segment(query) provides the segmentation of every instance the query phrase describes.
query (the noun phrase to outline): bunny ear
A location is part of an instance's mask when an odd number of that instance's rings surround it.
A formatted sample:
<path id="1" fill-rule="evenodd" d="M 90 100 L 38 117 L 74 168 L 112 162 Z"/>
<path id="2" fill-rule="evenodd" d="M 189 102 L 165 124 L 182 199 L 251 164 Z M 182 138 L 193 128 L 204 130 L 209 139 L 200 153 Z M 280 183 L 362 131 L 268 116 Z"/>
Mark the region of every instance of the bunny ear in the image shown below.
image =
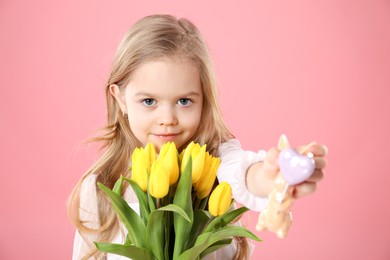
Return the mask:
<path id="1" fill-rule="evenodd" d="M 279 139 L 277 147 L 280 150 L 285 149 L 290 147 L 288 140 L 286 136 L 287 135 L 282 134 Z"/>

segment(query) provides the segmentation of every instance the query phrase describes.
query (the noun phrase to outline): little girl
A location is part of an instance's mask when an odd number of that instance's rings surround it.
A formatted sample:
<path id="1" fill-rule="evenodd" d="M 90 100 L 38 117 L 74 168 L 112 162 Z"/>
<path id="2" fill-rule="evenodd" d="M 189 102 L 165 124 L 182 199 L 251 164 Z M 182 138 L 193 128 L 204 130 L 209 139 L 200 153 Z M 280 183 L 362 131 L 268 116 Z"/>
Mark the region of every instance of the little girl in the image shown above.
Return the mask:
<path id="1" fill-rule="evenodd" d="M 72 192 L 69 203 L 69 217 L 77 229 L 74 244 L 73 259 L 121 259 L 120 256 L 103 254 L 95 248 L 93 241 L 102 241 L 122 243 L 126 234 L 110 204 L 101 190 L 97 189 L 96 183 L 100 182 L 111 188 L 121 175 L 132 175 L 128 170 L 132 153 L 135 148 L 144 146 L 151 141 L 158 151 L 165 142 L 173 141 L 180 152 L 191 140 L 206 145 L 209 153 L 221 158 L 221 165 L 217 174 L 219 182 L 226 181 L 232 186 L 234 199 L 254 211 L 261 211 L 265 206 L 268 195 L 273 188 L 275 179 L 279 171 L 277 160 L 279 151 L 275 148 L 257 153 L 242 150 L 239 143 L 229 131 L 223 120 L 218 106 L 213 68 L 206 45 L 197 29 L 190 21 L 166 15 L 154 15 L 143 18 L 134 25 L 123 38 L 113 62 L 106 89 L 108 121 L 103 134 L 94 140 L 103 142 L 105 151 L 101 157 L 86 173 L 79 181 Z M 315 191 L 316 183 L 322 178 L 326 151 L 325 147 L 312 142 L 303 148 L 313 154 L 317 168 L 309 180 L 292 188 L 294 199 Z M 251 251 L 246 239 L 236 238 L 232 244 L 206 256 L 210 259 L 248 259 Z M 138 209 L 137 199 L 131 188 L 125 188 L 123 196 L 132 208 Z"/>

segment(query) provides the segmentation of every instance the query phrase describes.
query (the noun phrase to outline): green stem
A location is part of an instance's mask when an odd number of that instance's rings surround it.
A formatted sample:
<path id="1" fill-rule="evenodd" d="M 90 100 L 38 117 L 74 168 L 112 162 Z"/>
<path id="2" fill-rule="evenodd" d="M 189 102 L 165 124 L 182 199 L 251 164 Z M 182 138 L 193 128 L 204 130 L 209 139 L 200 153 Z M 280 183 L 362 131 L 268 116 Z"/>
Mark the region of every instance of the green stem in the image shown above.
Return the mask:
<path id="1" fill-rule="evenodd" d="M 205 210 L 205 209 L 207 205 L 209 196 L 207 196 L 207 197 L 201 200 L 199 207 L 199 209 Z"/>
<path id="2" fill-rule="evenodd" d="M 198 209 L 201 201 L 196 195 L 193 202 L 193 210 L 194 210 Z"/>
<path id="3" fill-rule="evenodd" d="M 164 215 L 166 215 L 164 217 L 166 222 L 165 231 L 165 240 L 164 255 L 165 259 L 172 259 L 173 252 L 174 235 L 173 237 L 171 234 L 172 229 L 173 231 L 172 220 L 172 216 L 171 212 L 166 211 Z M 173 241 L 171 241 L 171 237 L 173 240 Z"/>
<path id="4" fill-rule="evenodd" d="M 175 188 L 174 186 L 170 186 L 169 190 L 168 201 L 169 204 L 173 203 L 173 200 L 175 192 Z"/>

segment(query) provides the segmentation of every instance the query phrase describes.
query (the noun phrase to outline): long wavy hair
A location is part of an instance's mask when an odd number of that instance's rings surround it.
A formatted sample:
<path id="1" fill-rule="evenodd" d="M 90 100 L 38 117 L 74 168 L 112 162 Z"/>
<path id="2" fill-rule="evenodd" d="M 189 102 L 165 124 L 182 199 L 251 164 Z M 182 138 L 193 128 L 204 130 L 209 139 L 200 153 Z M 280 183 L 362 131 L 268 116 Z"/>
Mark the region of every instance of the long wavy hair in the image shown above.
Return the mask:
<path id="1" fill-rule="evenodd" d="M 170 15 L 151 15 L 143 18 L 134 24 L 122 39 L 113 61 L 106 87 L 107 115 L 107 123 L 99 136 L 93 137 L 90 141 L 98 141 L 102 143 L 103 154 L 100 158 L 83 176 L 76 185 L 70 196 L 68 206 L 68 213 L 70 219 L 82 236 L 93 234 L 98 241 L 112 241 L 120 229 L 118 219 L 109 202 L 102 192 L 97 188 L 97 196 L 100 227 L 96 228 L 87 227 L 80 218 L 79 211 L 81 186 L 85 178 L 91 174 L 95 174 L 98 181 L 111 188 L 121 175 L 128 175 L 129 160 L 134 149 L 141 145 L 130 129 L 129 122 L 126 116 L 122 112 L 117 102 L 110 92 L 110 85 L 126 86 L 135 70 L 143 63 L 164 57 L 185 59 L 196 67 L 199 71 L 204 99 L 200 124 L 192 140 L 201 144 L 207 144 L 208 150 L 213 156 L 218 156 L 218 148 L 221 143 L 233 137 L 222 119 L 217 99 L 215 74 L 207 47 L 199 31 L 192 22 L 183 18 L 179 19 Z M 247 239 L 236 238 L 237 251 L 234 259 L 243 259 L 247 257 L 249 249 Z M 86 259 L 91 257 L 100 258 L 104 255 L 94 247 L 84 258 Z"/>

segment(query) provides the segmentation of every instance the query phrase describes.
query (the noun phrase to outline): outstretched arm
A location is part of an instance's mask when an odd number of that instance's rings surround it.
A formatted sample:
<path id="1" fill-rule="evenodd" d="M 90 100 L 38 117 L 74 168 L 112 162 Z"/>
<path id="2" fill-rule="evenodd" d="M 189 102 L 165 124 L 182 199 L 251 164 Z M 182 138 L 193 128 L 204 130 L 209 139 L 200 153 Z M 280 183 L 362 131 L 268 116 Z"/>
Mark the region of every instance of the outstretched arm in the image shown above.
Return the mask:
<path id="1" fill-rule="evenodd" d="M 217 175 L 220 182 L 225 181 L 229 183 L 232 187 L 234 197 L 236 201 L 255 211 L 260 211 L 264 209 L 269 195 L 274 188 L 276 179 L 280 171 L 278 161 L 280 150 L 275 147 L 265 151 L 261 150 L 257 153 L 243 150 L 238 140 L 232 139 L 221 145 L 220 152 L 221 163 Z M 298 152 L 303 153 L 312 153 L 316 168 L 313 174 L 305 181 L 290 188 L 294 199 L 300 198 L 313 193 L 316 189 L 319 181 L 324 177 L 323 171 L 327 163 L 325 157 L 327 153 L 326 146 L 313 142 L 297 148 Z"/>

